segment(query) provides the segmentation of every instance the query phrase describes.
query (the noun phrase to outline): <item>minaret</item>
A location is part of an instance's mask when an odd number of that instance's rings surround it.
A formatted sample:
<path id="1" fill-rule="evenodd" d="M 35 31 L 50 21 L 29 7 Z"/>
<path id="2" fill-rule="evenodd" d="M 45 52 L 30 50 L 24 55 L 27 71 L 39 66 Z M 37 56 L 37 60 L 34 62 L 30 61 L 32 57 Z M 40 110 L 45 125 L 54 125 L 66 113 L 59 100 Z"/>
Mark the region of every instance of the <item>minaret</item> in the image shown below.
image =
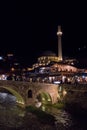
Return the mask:
<path id="1" fill-rule="evenodd" d="M 61 37 L 62 35 L 61 26 L 58 26 L 58 33 L 57 31 L 58 39 L 58 58 L 61 62 L 63 60 L 62 55 L 62 48 Z"/>

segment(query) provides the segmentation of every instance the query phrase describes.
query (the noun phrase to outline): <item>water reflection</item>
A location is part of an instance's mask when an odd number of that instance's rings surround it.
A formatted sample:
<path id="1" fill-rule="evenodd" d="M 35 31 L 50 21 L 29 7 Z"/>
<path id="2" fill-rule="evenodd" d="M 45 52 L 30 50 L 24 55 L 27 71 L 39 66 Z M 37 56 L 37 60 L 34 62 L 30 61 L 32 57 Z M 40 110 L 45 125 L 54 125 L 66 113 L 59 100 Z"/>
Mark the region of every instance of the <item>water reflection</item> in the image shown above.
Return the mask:
<path id="1" fill-rule="evenodd" d="M 0 93 L 0 104 L 4 105 L 2 106 L 7 106 L 5 105 L 9 106 L 11 103 L 11 105 L 15 105 L 16 101 L 16 97 L 11 94 L 7 93 Z"/>
<path id="2" fill-rule="evenodd" d="M 44 105 L 43 105 L 41 109 L 46 112 L 49 113 L 55 117 L 55 126 L 56 127 L 52 126 L 52 121 L 50 124 L 44 123 L 44 124 L 38 120 L 38 118 L 33 113 L 27 112 L 23 109 L 22 109 L 17 106 L 16 105 L 16 97 L 14 97 L 14 96 L 10 94 L 0 93 L 0 129 L 3 130 L 38 130 L 36 129 L 41 130 L 50 130 L 48 129 L 53 130 L 87 130 L 87 125 L 86 127 L 87 122 L 86 118 L 82 119 L 78 118 L 74 118 L 74 117 L 64 110 L 54 108 L 50 106 L 49 107 Z"/>
<path id="3" fill-rule="evenodd" d="M 40 121 L 37 117 L 37 116 L 32 113 L 28 112 L 27 112 L 22 108 L 18 107 L 16 104 L 16 99 L 13 95 L 5 93 L 0 93 L 0 130 L 33 130 L 37 129 L 40 130 L 44 130 L 48 129 L 53 130 L 54 128 L 55 127 L 50 124 L 44 123 L 44 124 L 41 122 Z"/>
<path id="4" fill-rule="evenodd" d="M 55 117 L 55 122 L 56 130 L 87 130 L 87 124 L 86 126 L 87 122 L 87 117 L 76 117 L 75 115 L 71 115 L 71 114 L 62 109 L 60 109 L 54 108 L 50 106 L 50 107 L 45 106 L 47 105 L 43 105 L 41 108 L 42 110 L 48 113 L 49 113 Z"/>
<path id="5" fill-rule="evenodd" d="M 22 121 L 21 120 L 23 116 L 24 118 L 25 112 L 24 111 L 16 106 L 16 97 L 10 94 L 6 93 L 0 93 L 0 128 L 7 127 L 12 128 L 16 128 L 21 126 L 22 125 Z"/>
<path id="6" fill-rule="evenodd" d="M 60 123 L 64 128 L 68 127 L 69 128 L 72 124 L 72 122 L 71 115 L 64 110 L 55 108 L 51 106 L 47 107 L 49 106 L 43 105 L 41 108 L 42 110 L 54 116 L 55 118 L 55 123 L 56 127 L 60 127 L 59 126 Z"/>
<path id="7" fill-rule="evenodd" d="M 4 126 L 13 127 L 19 127 L 20 126 L 22 122 L 21 121 L 21 117 L 24 116 L 24 112 L 17 108 L 16 107 L 8 109 L 5 107 L 1 107 L 0 105 L 0 125 Z M 18 123 L 17 121 L 18 119 Z"/>

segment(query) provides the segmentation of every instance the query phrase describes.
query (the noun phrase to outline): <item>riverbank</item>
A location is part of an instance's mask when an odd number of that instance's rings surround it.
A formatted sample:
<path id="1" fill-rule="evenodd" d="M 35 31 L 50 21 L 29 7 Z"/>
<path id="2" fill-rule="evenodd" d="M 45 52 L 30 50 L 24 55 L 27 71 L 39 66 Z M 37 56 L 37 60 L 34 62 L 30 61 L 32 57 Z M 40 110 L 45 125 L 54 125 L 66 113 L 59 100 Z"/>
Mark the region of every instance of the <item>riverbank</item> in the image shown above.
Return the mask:
<path id="1" fill-rule="evenodd" d="M 81 107 L 81 104 L 73 102 L 74 103 L 66 103 L 65 106 L 65 110 L 74 116 L 76 116 L 79 117 L 77 116 L 82 117 L 87 117 L 87 109 L 85 107 L 84 109 L 82 105 Z"/>
<path id="2" fill-rule="evenodd" d="M 87 85 L 83 85 L 81 84 L 79 85 L 70 85 L 64 86 L 62 87 L 66 88 L 67 93 L 63 99 L 63 101 L 65 105 L 65 110 L 66 110 L 72 114 L 74 115 L 81 116 L 87 116 Z"/>

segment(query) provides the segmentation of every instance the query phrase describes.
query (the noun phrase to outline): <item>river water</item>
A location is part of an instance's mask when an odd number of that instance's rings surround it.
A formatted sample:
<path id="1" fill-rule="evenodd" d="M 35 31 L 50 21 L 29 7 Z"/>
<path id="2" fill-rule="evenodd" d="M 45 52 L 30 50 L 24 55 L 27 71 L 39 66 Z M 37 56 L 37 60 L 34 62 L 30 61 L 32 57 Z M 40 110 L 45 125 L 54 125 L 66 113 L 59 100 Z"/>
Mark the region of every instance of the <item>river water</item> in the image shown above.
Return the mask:
<path id="1" fill-rule="evenodd" d="M 27 112 L 20 108 L 16 106 L 16 102 L 15 104 L 16 99 L 15 97 L 9 94 L 4 93 L 0 93 L 0 130 L 87 130 L 87 118 L 85 117 L 76 117 L 72 115 L 64 110 L 62 110 L 50 107 L 48 108 L 46 108 L 46 111 L 55 117 L 55 118 L 54 122 L 47 123 L 47 120 L 45 124 L 45 121 L 44 123 L 39 120 L 38 119 L 35 115 L 29 112 Z M 44 110 L 45 111 L 45 107 Z"/>

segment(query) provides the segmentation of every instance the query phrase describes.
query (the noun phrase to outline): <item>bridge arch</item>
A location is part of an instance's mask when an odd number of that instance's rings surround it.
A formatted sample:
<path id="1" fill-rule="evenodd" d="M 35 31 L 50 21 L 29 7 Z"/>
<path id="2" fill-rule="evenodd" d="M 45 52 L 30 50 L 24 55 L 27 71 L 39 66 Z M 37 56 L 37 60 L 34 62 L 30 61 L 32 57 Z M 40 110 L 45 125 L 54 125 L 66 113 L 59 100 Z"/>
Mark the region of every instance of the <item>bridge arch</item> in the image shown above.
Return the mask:
<path id="1" fill-rule="evenodd" d="M 20 105 L 24 106 L 25 104 L 25 102 L 22 96 L 16 91 L 12 88 L 3 86 L 1 88 L 0 86 L 0 90 L 2 88 L 6 90 L 16 97 L 16 102 L 20 107 Z"/>

